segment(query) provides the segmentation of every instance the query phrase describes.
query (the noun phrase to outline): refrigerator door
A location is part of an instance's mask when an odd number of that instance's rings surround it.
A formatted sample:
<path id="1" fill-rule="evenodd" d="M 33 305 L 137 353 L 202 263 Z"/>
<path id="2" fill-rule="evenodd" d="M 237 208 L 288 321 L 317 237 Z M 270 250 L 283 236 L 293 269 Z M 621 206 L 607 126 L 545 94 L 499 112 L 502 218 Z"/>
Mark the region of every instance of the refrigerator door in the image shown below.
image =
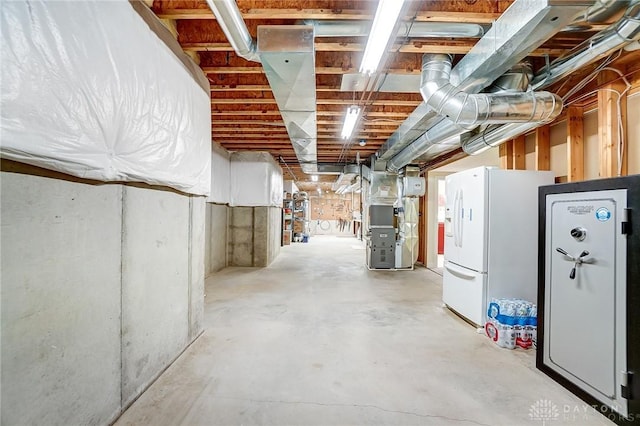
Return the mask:
<path id="1" fill-rule="evenodd" d="M 599 400 L 612 406 L 620 413 L 627 415 L 626 400 L 620 396 L 620 386 L 616 386 L 622 371 L 626 369 L 626 358 L 625 265 L 621 260 L 625 259 L 626 237 L 620 232 L 623 210 L 626 205 L 626 190 L 613 190 L 549 195 L 546 200 L 546 283 L 544 313 L 544 360 L 545 364 Z"/>
<path id="2" fill-rule="evenodd" d="M 457 173 L 446 178 L 446 185 L 447 203 L 445 215 L 445 260 L 478 272 L 486 272 L 486 196 L 487 168 L 481 167 Z"/>
<path id="3" fill-rule="evenodd" d="M 477 325 L 483 325 L 485 316 L 483 304 L 484 294 L 486 283 L 486 274 L 479 273 L 475 271 L 461 267 L 453 263 L 446 261 L 444 266 L 443 287 L 443 302 L 450 308 Z"/>

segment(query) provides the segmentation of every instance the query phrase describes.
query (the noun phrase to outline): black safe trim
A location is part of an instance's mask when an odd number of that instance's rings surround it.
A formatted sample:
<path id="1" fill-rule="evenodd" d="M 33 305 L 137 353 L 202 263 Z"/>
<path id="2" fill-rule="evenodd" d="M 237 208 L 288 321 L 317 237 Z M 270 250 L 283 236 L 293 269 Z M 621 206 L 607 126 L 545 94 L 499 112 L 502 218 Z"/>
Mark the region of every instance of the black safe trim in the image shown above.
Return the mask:
<path id="1" fill-rule="evenodd" d="M 640 174 L 631 176 L 545 186 L 539 188 L 538 289 L 538 344 L 536 356 L 536 367 L 590 405 L 597 406 L 600 412 L 620 425 L 640 425 L 640 380 L 637 380 L 640 375 Z M 630 232 L 627 236 L 627 370 L 634 373 L 635 378 L 632 382 L 630 390 L 634 399 L 628 401 L 629 415 L 632 420 L 626 420 L 580 388 L 544 364 L 543 356 L 544 346 L 544 320 L 545 280 L 545 254 L 544 250 L 546 237 L 546 196 L 551 194 L 585 192 L 616 189 L 627 189 L 627 196 L 629 211 Z"/>

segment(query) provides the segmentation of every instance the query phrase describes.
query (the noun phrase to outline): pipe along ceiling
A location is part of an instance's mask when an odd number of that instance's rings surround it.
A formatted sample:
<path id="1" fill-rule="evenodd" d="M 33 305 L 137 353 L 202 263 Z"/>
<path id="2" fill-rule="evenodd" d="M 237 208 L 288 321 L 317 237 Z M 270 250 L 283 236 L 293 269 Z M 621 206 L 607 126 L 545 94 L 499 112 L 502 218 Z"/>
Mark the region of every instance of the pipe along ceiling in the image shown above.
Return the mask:
<path id="1" fill-rule="evenodd" d="M 553 84 L 577 69 L 601 59 L 640 38 L 640 0 L 627 1 L 605 0 L 590 1 L 516 0 L 487 30 L 479 25 L 462 23 L 456 24 L 428 23 L 400 24 L 397 35 L 407 37 L 481 37 L 476 45 L 452 68 L 452 56 L 424 54 L 420 89 L 424 102 L 399 126 L 375 156 L 377 162 L 385 161 L 387 170 L 396 172 L 417 159 L 428 160 L 461 147 L 470 155 L 492 147 L 554 119 L 562 111 L 562 100 L 555 94 L 537 91 Z M 308 21 L 272 32 L 267 28 L 259 29 L 259 39 L 257 45 L 250 35 L 234 0 L 206 0 L 237 55 L 248 60 L 262 62 L 303 172 L 317 174 L 340 174 L 345 165 L 331 164 L 318 164 L 316 142 L 316 111 L 313 36 L 357 36 L 369 34 L 369 23 L 352 21 Z M 583 43 L 536 74 L 531 81 L 525 65 L 519 63 L 532 51 L 561 30 L 583 29 L 609 18 L 628 6 L 627 10 L 620 20 Z M 305 41 L 300 43 L 286 42 L 292 38 L 282 34 L 294 34 Z M 280 63 L 286 55 L 289 65 L 283 68 Z M 474 133 L 480 127 L 484 131 Z"/>

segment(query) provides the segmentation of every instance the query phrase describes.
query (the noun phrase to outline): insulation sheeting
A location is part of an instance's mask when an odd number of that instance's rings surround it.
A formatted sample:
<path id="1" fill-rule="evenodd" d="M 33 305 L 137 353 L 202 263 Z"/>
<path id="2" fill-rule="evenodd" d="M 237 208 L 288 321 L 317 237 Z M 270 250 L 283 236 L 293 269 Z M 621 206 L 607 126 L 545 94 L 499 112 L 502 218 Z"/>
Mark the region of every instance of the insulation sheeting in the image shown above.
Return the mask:
<path id="1" fill-rule="evenodd" d="M 191 194 L 208 195 L 210 190 L 211 137 L 210 100 L 167 46 L 155 35 L 127 1 L 86 2 L 21 2 L 4 2 L 1 9 L 2 42 L 1 47 L 1 103 L 2 157 L 84 178 L 106 181 L 133 181 L 171 187 Z"/>
<path id="2" fill-rule="evenodd" d="M 286 192 L 290 194 L 294 194 L 300 191 L 299 190 L 299 189 L 293 180 L 285 180 L 283 183 L 283 188 L 284 192 Z"/>
<path id="3" fill-rule="evenodd" d="M 267 206 L 282 207 L 283 197 L 283 184 L 282 169 L 268 152 L 233 152 L 230 159 L 231 189 L 230 206 Z"/>
<path id="4" fill-rule="evenodd" d="M 206 202 L 221 204 L 228 204 L 230 201 L 230 153 L 225 149 L 217 144 L 214 143 L 212 147 L 211 160 L 211 192 Z"/>

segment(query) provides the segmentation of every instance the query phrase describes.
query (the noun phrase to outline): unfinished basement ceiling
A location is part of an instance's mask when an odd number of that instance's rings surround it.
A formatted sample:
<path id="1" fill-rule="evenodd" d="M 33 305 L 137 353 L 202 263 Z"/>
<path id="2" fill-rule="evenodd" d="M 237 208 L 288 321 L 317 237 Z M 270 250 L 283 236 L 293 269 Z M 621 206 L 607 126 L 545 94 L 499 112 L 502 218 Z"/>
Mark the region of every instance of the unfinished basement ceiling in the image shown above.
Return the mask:
<path id="1" fill-rule="evenodd" d="M 364 160 L 376 153 L 412 112 L 423 102 L 418 83 L 424 53 L 446 53 L 454 55 L 455 64 L 478 42 L 478 37 L 397 37 L 379 74 L 371 78 L 381 83 L 367 85 L 354 76 L 358 71 L 367 36 L 343 36 L 337 37 L 315 36 L 315 64 L 317 131 L 317 163 L 355 163 L 357 156 Z M 261 63 L 240 58 L 231 46 L 205 0 L 197 1 L 155 0 L 152 10 L 176 29 L 178 40 L 185 51 L 193 53 L 209 80 L 211 87 L 212 139 L 230 151 L 257 150 L 270 152 L 283 166 L 285 178 L 309 179 L 301 169 L 288 133 Z M 342 0 L 237 0 L 237 4 L 251 36 L 257 41 L 259 25 L 293 25 L 308 21 L 371 21 L 377 5 L 377 0 L 346 1 Z M 486 30 L 508 8 L 513 0 L 448 0 L 414 1 L 408 0 L 402 20 L 404 26 L 422 22 L 479 24 Z M 536 72 L 547 62 L 559 57 L 621 16 L 621 12 L 582 31 L 562 31 L 529 53 L 528 59 Z M 363 106 L 363 117 L 352 138 L 346 144 L 340 137 L 345 110 L 354 103 Z M 629 55 L 639 56 L 637 52 L 624 52 L 620 60 L 629 65 Z M 363 91 L 364 87 L 380 87 L 388 79 L 384 89 Z M 321 176 L 320 181 L 333 182 L 336 176 Z M 396 92 L 392 91 L 397 81 L 404 81 Z M 570 76 L 577 80 L 589 70 Z M 350 83 L 355 90 L 344 90 Z"/>

